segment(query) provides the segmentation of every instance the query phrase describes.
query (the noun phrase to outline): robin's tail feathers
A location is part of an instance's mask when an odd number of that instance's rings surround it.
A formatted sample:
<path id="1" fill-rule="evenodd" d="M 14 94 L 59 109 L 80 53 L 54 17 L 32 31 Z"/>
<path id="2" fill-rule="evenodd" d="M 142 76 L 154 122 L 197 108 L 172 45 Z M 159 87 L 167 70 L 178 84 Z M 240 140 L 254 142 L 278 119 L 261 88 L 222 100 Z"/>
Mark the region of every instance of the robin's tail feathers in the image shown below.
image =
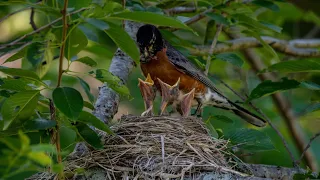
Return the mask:
<path id="1" fill-rule="evenodd" d="M 250 112 L 246 109 L 232 102 L 229 102 L 237 109 L 232 109 L 233 112 L 244 120 L 251 124 L 252 124 L 259 127 L 264 127 L 266 125 L 266 121 L 260 117 Z"/>

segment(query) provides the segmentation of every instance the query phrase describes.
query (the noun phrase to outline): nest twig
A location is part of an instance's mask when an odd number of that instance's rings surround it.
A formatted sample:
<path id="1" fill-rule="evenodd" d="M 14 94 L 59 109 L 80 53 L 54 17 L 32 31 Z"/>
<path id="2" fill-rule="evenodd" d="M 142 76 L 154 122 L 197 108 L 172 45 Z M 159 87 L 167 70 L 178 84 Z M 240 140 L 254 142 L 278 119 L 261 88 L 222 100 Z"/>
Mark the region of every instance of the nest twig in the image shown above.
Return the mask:
<path id="1" fill-rule="evenodd" d="M 170 178 L 182 178 L 187 174 L 197 173 L 203 171 L 215 171 L 225 173 L 231 173 L 239 175 L 244 175 L 236 171 L 232 170 L 232 161 L 226 157 L 226 152 L 227 141 L 211 137 L 200 119 L 190 117 L 186 118 L 162 117 L 147 117 L 123 116 L 118 124 L 112 127 L 116 135 L 106 135 L 102 136 L 105 145 L 103 150 L 94 150 L 79 157 L 73 157 L 69 159 L 66 165 L 68 171 L 73 171 L 80 167 L 84 168 L 99 167 L 104 169 L 110 173 L 110 177 L 117 179 L 124 174 L 137 178 L 152 179 L 161 178 L 165 179 Z"/>

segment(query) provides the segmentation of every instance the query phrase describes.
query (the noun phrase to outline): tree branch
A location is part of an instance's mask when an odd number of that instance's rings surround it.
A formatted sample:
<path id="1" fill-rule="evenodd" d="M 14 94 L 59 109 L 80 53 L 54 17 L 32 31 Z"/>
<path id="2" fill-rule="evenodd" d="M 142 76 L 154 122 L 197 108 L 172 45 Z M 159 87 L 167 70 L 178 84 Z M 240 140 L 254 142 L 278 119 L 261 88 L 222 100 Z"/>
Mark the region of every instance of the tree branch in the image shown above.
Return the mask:
<path id="1" fill-rule="evenodd" d="M 312 141 L 316 139 L 316 138 L 320 136 L 320 132 L 316 133 L 312 138 L 310 138 L 309 142 L 305 148 L 304 149 L 300 157 L 296 162 L 297 164 L 301 164 L 300 163 L 302 160 L 305 154 L 308 149 L 309 148 L 310 148 Z"/>
<path id="2" fill-rule="evenodd" d="M 6 44 L 2 44 L 0 47 L 0 50 L 15 45 L 21 41 L 22 40 L 39 32 L 45 29 L 58 22 L 62 20 L 62 17 L 59 18 L 41 27 L 36 30 L 22 36 L 11 42 Z M 78 10 L 77 10 L 66 15 L 67 16 L 69 16 L 83 11 L 89 9 L 87 8 L 82 8 Z"/>
<path id="3" fill-rule="evenodd" d="M 272 98 L 274 103 L 289 129 L 289 132 L 294 140 L 296 146 L 300 152 L 301 153 L 302 153 L 305 146 L 305 141 L 306 137 L 300 126 L 299 126 L 295 117 L 291 109 L 289 102 L 279 93 L 276 93 L 271 96 Z M 256 73 L 262 70 L 264 67 L 261 60 L 252 49 L 247 49 L 245 50 L 244 51 L 245 55 L 248 62 Z M 306 163 L 312 170 L 316 171 L 318 167 L 315 161 L 312 161 L 315 159 L 313 153 L 310 150 L 306 151 L 305 156 Z M 272 80 L 275 78 L 265 73 L 259 76 L 262 81 L 267 80 Z M 296 161 L 294 159 L 294 165 L 296 165 Z M 289 148 L 285 146 L 288 151 L 289 151 Z M 290 151 L 290 156 L 292 156 L 291 153 Z"/>
<path id="4" fill-rule="evenodd" d="M 298 39 L 289 41 L 277 39 L 272 37 L 262 36 L 261 38 L 273 48 L 278 51 L 287 54 L 294 56 L 307 57 L 320 57 L 320 51 L 316 49 L 309 49 L 314 48 L 320 47 L 320 39 Z M 214 49 L 212 53 L 218 53 L 234 51 L 249 48 L 258 47 L 262 47 L 261 43 L 256 39 L 252 37 L 245 37 L 243 38 L 239 38 L 223 42 L 224 43 L 218 43 Z M 196 49 L 190 49 L 191 53 L 195 55 L 206 55 L 211 52 L 209 46 L 196 46 Z"/>
<path id="5" fill-rule="evenodd" d="M 211 57 L 213 54 L 213 52 L 217 43 L 220 32 L 221 33 L 223 25 L 222 24 L 218 24 L 217 27 L 217 29 L 211 45 L 210 48 L 206 63 L 205 72 L 204 72 L 207 76 L 210 68 L 211 61 Z"/>
<path id="6" fill-rule="evenodd" d="M 113 118 L 113 117 L 117 112 L 120 99 L 119 95 L 105 84 L 101 87 L 99 89 L 99 95 L 95 104 L 95 108 L 93 114 L 101 120 L 107 124 L 109 120 Z M 112 60 L 109 70 L 113 75 L 117 76 L 121 79 L 123 84 L 125 84 L 128 78 L 128 77 L 132 70 L 135 64 L 133 60 L 119 49 L 118 49 L 115 54 Z M 125 29 L 132 39 L 136 40 L 136 33 L 141 24 L 136 23 L 127 21 L 126 23 L 125 21 Z"/>
<path id="7" fill-rule="evenodd" d="M 166 14 L 173 15 L 175 14 L 188 13 L 196 12 L 197 10 L 197 8 L 195 7 L 175 7 L 173 8 L 172 8 L 164 10 Z"/>

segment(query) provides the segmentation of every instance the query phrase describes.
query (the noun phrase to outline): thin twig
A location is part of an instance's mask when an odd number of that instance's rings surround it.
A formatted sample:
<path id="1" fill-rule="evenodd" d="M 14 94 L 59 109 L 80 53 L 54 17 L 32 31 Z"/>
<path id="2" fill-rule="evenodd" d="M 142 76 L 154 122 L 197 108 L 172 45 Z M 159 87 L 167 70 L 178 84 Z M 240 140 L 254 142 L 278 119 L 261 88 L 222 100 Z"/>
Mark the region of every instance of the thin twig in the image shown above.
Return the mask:
<path id="1" fill-rule="evenodd" d="M 67 21 L 67 13 L 66 15 L 68 4 L 68 0 L 64 0 L 64 6 L 61 12 L 62 16 L 63 26 L 62 38 L 60 50 L 59 61 L 59 69 L 58 78 L 57 87 L 60 87 L 62 75 L 63 73 L 63 61 L 64 57 L 65 43 L 68 26 Z"/>
<path id="2" fill-rule="evenodd" d="M 316 133 L 312 138 L 310 138 L 309 142 L 305 148 L 304 149 L 300 157 L 296 162 L 297 165 L 299 165 L 308 149 L 309 148 L 310 148 L 312 141 L 316 139 L 316 138 L 320 136 L 320 132 Z"/>
<path id="3" fill-rule="evenodd" d="M 293 162 L 295 162 L 295 158 L 294 158 L 293 154 L 289 148 L 288 144 L 285 139 L 283 135 L 281 133 L 276 126 L 274 126 L 270 119 L 257 107 L 253 104 L 254 103 L 249 102 L 249 105 L 263 117 L 276 132 L 281 139 Z M 219 78 L 215 77 L 214 78 L 216 79 L 231 91 L 241 99 L 241 100 L 246 101 L 246 98 L 239 93 L 234 90 L 227 84 Z M 295 166 L 295 163 L 294 164 Z"/>
<path id="4" fill-rule="evenodd" d="M 33 7 L 31 7 L 30 22 L 30 24 L 35 32 L 37 29 L 37 27 L 34 21 L 34 19 L 35 11 Z"/>
<path id="5" fill-rule="evenodd" d="M 305 143 L 306 136 L 305 134 L 299 125 L 298 126 L 297 120 L 290 107 L 290 103 L 279 93 L 276 93 L 271 95 L 273 101 L 283 119 L 287 126 L 296 146 L 298 150 L 302 153 L 305 146 L 306 146 L 306 141 Z M 265 66 L 260 59 L 256 53 L 251 49 L 248 49 L 244 51 L 245 56 L 246 56 L 249 63 L 256 73 L 257 72 L 258 72 L 265 68 Z M 313 153 L 309 150 L 305 154 L 304 158 L 306 162 L 306 163 L 312 170 L 316 171 L 318 167 L 318 166 L 315 160 L 314 162 L 314 157 Z M 273 80 L 274 78 L 268 74 L 264 73 L 259 76 L 262 81 L 267 80 Z M 294 166 L 297 166 L 295 162 L 297 161 L 293 161 Z M 288 151 L 289 149 L 286 144 L 285 146 Z M 293 157 L 292 153 L 290 153 L 291 158 Z"/>
<path id="6" fill-rule="evenodd" d="M 33 31 L 20 37 L 17 39 L 9 43 L 1 45 L 0 48 L 0 50 L 11 46 L 15 45 L 22 40 L 39 32 L 43 30 L 60 21 L 61 19 L 62 21 L 62 17 L 59 18 L 39 28 L 35 31 Z M 78 10 L 77 10 L 66 15 L 67 16 L 69 16 L 83 11 L 89 9 L 87 8 L 82 8 Z"/>
<path id="7" fill-rule="evenodd" d="M 32 7 L 26 7 L 21 9 L 20 9 L 16 11 L 10 13 L 0 19 L 0 23 L 7 19 L 11 16 L 23 11 L 30 9 Z M 42 3 L 40 2 L 42 1 L 35 3 L 37 4 Z"/>
<path id="8" fill-rule="evenodd" d="M 207 76 L 210 68 L 211 61 L 211 57 L 213 54 L 213 52 L 218 40 L 218 38 L 222 30 L 223 25 L 222 24 L 218 24 L 217 27 L 217 29 L 211 45 L 210 47 L 209 54 L 207 58 L 205 70 L 204 74 L 205 73 Z"/>

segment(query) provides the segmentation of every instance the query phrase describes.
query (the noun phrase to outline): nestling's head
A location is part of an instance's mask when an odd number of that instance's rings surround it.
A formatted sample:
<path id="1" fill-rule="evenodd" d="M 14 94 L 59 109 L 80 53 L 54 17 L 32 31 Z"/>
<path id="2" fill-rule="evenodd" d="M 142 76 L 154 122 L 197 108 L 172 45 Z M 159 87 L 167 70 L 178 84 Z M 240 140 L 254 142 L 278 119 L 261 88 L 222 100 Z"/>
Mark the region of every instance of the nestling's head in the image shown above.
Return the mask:
<path id="1" fill-rule="evenodd" d="M 137 39 L 137 42 L 139 46 L 141 56 L 140 59 L 142 63 L 148 62 L 154 56 L 155 56 L 158 51 L 162 50 L 162 49 L 164 46 L 164 42 L 162 36 L 160 32 L 155 26 L 147 24 L 148 25 L 141 26 L 138 31 L 136 35 Z"/>

